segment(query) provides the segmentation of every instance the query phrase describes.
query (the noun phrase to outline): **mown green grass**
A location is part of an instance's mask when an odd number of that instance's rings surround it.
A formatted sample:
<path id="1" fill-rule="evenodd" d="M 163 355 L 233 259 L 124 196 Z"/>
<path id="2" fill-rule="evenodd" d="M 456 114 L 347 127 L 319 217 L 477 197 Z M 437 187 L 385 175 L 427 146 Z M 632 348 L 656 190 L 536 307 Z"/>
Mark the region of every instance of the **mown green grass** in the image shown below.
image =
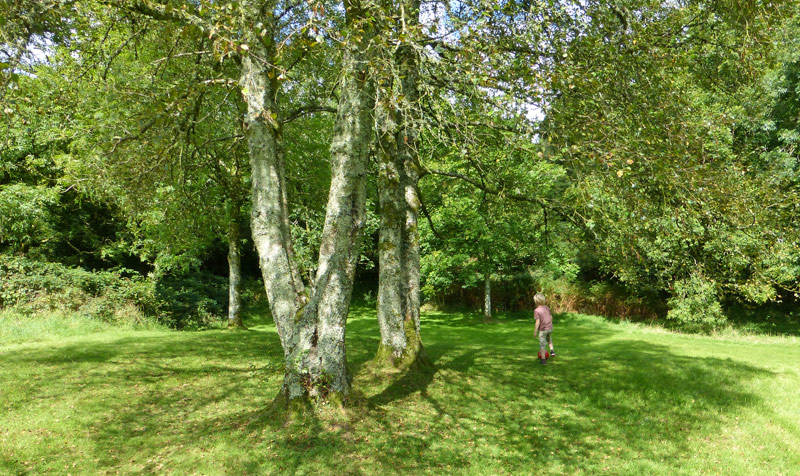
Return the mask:
<path id="1" fill-rule="evenodd" d="M 480 324 L 480 317 L 461 313 L 424 313 L 423 340 L 436 369 L 397 378 L 388 383 L 363 370 L 377 348 L 378 334 L 373 310 L 355 307 L 348 325 L 348 351 L 358 395 L 347 422 L 306 418 L 286 425 L 267 410 L 281 383 L 281 351 L 273 326 L 251 315 L 250 330 L 190 332 L 96 328 L 29 343 L 6 337 L 0 341 L 0 474 L 169 474 L 382 475 L 386 474 L 541 475 L 571 474 L 660 475 L 800 475 L 800 343 L 796 337 L 691 336 L 580 315 L 556 315 L 555 340 L 558 357 L 547 367 L 537 364 L 531 322 L 522 315 L 505 315 L 493 324 Z M 10 325 L 9 314 L 1 315 L 0 328 Z"/>
<path id="2" fill-rule="evenodd" d="M 154 321 L 142 318 L 139 313 L 126 320 L 117 320 L 112 323 L 89 318 L 85 315 L 57 310 L 37 313 L 35 317 L 10 310 L 0 310 L 0 346 L 11 344 L 26 343 L 57 340 L 66 337 L 78 336 L 107 331 L 154 329 L 164 328 Z"/>

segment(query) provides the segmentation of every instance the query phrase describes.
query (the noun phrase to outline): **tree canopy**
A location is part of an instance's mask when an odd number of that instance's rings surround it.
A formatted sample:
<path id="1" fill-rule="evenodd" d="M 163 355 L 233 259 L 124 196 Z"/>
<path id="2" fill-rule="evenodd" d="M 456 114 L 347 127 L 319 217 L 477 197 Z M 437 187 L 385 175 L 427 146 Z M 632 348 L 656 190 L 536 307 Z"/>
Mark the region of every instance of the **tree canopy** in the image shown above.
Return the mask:
<path id="1" fill-rule="evenodd" d="M 235 2 L 154 0 L 78 2 L 0 2 L 0 60 L 3 140 L 0 152 L 0 253 L 92 269 L 128 270 L 157 279 L 206 271 L 229 276 L 229 322 L 237 322 L 242 278 L 261 278 L 285 356 L 286 378 L 282 394 L 288 401 L 347 397 L 349 388 L 344 331 L 357 269 L 377 265 L 379 356 L 397 368 L 425 362 L 419 305 L 483 301 L 491 316 L 491 290 L 506 296 L 494 306 L 531 306 L 530 293 L 556 281 L 623 288 L 625 297 L 666 304 L 664 316 L 687 328 L 708 329 L 724 324 L 729 304 L 762 304 L 796 299 L 800 281 L 799 190 L 800 12 L 795 1 L 589 0 L 418 2 L 247 0 Z M 227 256 L 227 270 L 214 263 Z"/>

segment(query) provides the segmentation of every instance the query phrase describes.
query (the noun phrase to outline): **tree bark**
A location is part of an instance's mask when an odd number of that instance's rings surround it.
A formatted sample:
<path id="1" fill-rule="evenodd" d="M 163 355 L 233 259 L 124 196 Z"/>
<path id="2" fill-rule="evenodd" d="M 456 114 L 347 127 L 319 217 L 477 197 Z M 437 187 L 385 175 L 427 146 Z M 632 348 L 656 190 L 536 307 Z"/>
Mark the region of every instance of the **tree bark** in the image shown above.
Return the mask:
<path id="1" fill-rule="evenodd" d="M 249 32 L 247 39 L 250 53 L 243 55 L 240 79 L 240 85 L 247 108 L 244 125 L 251 165 L 252 185 L 252 205 L 251 224 L 253 240 L 259 257 L 259 263 L 271 313 L 284 351 L 286 369 L 281 397 L 288 403 L 291 399 L 305 396 L 302 385 L 298 388 L 299 370 L 293 360 L 301 335 L 309 333 L 308 327 L 314 327 L 315 322 L 299 319 L 306 302 L 304 286 L 295 264 L 289 227 L 285 180 L 285 174 L 277 98 L 277 73 L 269 74 L 275 57 L 275 43 L 268 34 L 263 40 L 256 35 L 255 23 L 271 18 L 264 14 L 265 2 L 249 1 L 242 4 L 244 19 L 243 31 Z"/>
<path id="2" fill-rule="evenodd" d="M 332 176 L 319 256 L 317 274 L 301 321 L 317 321 L 316 332 L 301 334 L 301 342 L 294 354 L 309 374 L 308 378 L 319 380 L 322 384 L 313 391 L 322 396 L 344 398 L 350 393 L 350 376 L 346 365 L 345 326 L 351 298 L 356 265 L 360 255 L 360 240 L 364 223 L 366 195 L 365 191 L 368 155 L 373 123 L 374 88 L 370 73 L 368 51 L 372 38 L 367 25 L 361 25 L 366 32 L 346 46 L 342 60 L 342 74 L 340 82 L 340 98 L 331 147 Z M 363 19 L 365 12 L 353 3 L 346 2 L 348 27 Z"/>
<path id="3" fill-rule="evenodd" d="M 303 306 L 303 286 L 292 259 L 292 244 L 288 226 L 285 186 L 285 169 L 282 156 L 275 98 L 276 85 L 267 75 L 269 68 L 261 58 L 271 58 L 271 45 L 256 40 L 251 47 L 252 54 L 243 56 L 240 84 L 247 107 L 244 123 L 251 165 L 252 183 L 252 210 L 251 221 L 253 240 L 259 256 L 259 262 L 270 307 L 284 351 L 287 356 L 297 334 L 295 317 Z M 257 18 L 259 2 L 248 2 L 249 13 Z"/>
<path id="4" fill-rule="evenodd" d="M 392 78 L 398 78 L 397 82 L 389 81 L 388 93 L 378 100 L 379 146 L 380 165 L 378 182 L 380 206 L 378 320 L 381 333 L 381 340 L 375 359 L 376 364 L 405 369 L 427 361 L 420 335 L 419 307 L 420 303 L 420 256 L 417 223 L 420 204 L 417 189 L 420 174 L 417 146 L 416 102 L 419 98 L 416 53 L 411 45 L 405 44 L 398 47 L 389 70 Z M 403 4 L 395 24 L 413 28 L 418 23 L 419 3 L 413 0 Z M 392 108 L 398 102 L 400 107 Z"/>
<path id="5" fill-rule="evenodd" d="M 403 246 L 403 228 L 405 204 L 403 199 L 401 182 L 402 164 L 399 164 L 394 137 L 395 123 L 387 108 L 382 108 L 379 121 L 382 128 L 389 129 L 379 137 L 379 172 L 378 181 L 379 207 L 379 283 L 377 309 L 377 314 L 381 338 L 378 351 L 378 357 L 387 360 L 392 364 L 403 355 L 407 342 L 403 326 L 405 303 L 403 288 L 404 277 Z"/>
<path id="6" fill-rule="evenodd" d="M 229 283 L 228 328 L 245 328 L 241 314 L 241 263 L 240 248 L 239 244 L 241 235 L 240 228 L 240 204 L 238 200 L 233 200 L 231 206 L 231 210 L 228 216 L 228 249 Z M 237 188 L 233 193 L 239 193 Z"/>
<path id="7" fill-rule="evenodd" d="M 405 284 L 406 295 L 405 316 L 405 321 L 413 323 L 415 335 L 408 337 L 418 356 L 424 356 L 421 340 L 420 327 L 420 243 L 418 227 L 418 220 L 421 201 L 418 195 L 418 185 L 420 178 L 420 169 L 417 149 L 418 143 L 416 125 L 410 125 L 406 120 L 400 149 L 405 173 L 402 180 L 404 192 L 405 208 L 405 219 L 403 228 Z M 408 90 L 404 86 L 404 91 Z"/>
<path id="8" fill-rule="evenodd" d="M 378 321 L 381 334 L 381 339 L 375 360 L 378 365 L 387 365 L 402 369 L 413 367 L 425 359 L 420 332 L 420 254 L 417 220 L 419 205 L 416 184 L 419 176 L 414 173 L 414 155 L 404 146 L 397 147 L 396 133 L 391 138 L 383 136 L 381 140 L 379 179 L 380 220 L 379 243 L 379 266 Z M 392 119 L 385 119 L 384 125 L 391 123 Z"/>
<path id="9" fill-rule="evenodd" d="M 486 272 L 484 274 L 484 309 L 483 318 L 484 322 L 488 322 L 492 320 L 492 314 L 491 291 L 491 286 L 490 273 Z"/>
<path id="10" fill-rule="evenodd" d="M 277 72 L 268 70 L 276 63 L 274 42 L 262 40 L 253 34 L 248 39 L 249 53 L 242 58 L 241 88 L 248 107 L 245 123 L 252 168 L 253 204 L 252 228 L 268 299 L 285 354 L 285 375 L 281 396 L 290 406 L 311 399 L 343 400 L 350 392 L 350 379 L 346 363 L 345 330 L 365 213 L 365 185 L 369 143 L 372 134 L 374 93 L 369 73 L 368 52 L 372 40 L 371 29 L 364 21 L 366 12 L 357 4 L 345 1 L 347 28 L 360 34 L 350 35 L 343 52 L 339 103 L 331 149 L 332 176 L 316 276 L 307 296 L 295 264 L 289 227 L 282 142 L 277 97 Z M 244 3 L 245 31 L 252 31 L 249 24 L 269 18 L 259 1 Z"/>

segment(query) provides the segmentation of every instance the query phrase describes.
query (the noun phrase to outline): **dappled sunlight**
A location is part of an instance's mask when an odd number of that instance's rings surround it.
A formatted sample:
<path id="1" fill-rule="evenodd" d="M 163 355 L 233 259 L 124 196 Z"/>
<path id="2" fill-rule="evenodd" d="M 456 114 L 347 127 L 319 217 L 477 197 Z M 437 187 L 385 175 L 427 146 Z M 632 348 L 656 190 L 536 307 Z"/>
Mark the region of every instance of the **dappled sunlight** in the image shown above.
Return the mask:
<path id="1" fill-rule="evenodd" d="M 267 321 L 245 331 L 159 332 L 154 331 L 103 333 L 57 342 L 36 343 L 1 352 L 0 373 L 15 385 L 3 391 L 0 406 L 6 413 L 2 428 L 4 471 L 96 473 L 113 468 L 125 473 L 186 473 L 202 468 L 204 474 L 252 473 L 275 474 L 327 473 L 358 474 L 530 474 L 532 468 L 546 468 L 541 474 L 603 474 L 690 474 L 719 465 L 718 474 L 769 474 L 769 469 L 796 462 L 790 441 L 782 444 L 772 466 L 740 466 L 734 449 L 755 438 L 762 445 L 778 437 L 798 442 L 798 428 L 754 386 L 798 388 L 798 375 L 787 367 L 765 366 L 737 356 L 732 344 L 708 338 L 690 342 L 699 352 L 686 352 L 683 335 L 651 332 L 589 316 L 557 315 L 554 338 L 558 356 L 545 366 L 538 365 L 531 321 L 523 315 L 501 316 L 493 324 L 482 324 L 479 316 L 451 313 L 423 314 L 423 342 L 435 367 L 402 374 L 371 375 L 364 366 L 374 355 L 379 338 L 373 309 L 354 306 L 348 328 L 348 354 L 355 379 L 346 419 L 321 419 L 311 414 L 287 423 L 269 406 L 281 386 L 283 354 L 273 327 Z M 756 435 L 741 434 L 753 424 L 764 425 Z M 763 424 L 762 413 L 777 423 Z M 776 401 L 785 407 L 791 396 Z"/>
<path id="2" fill-rule="evenodd" d="M 762 369 L 722 359 L 699 359 L 673 354 L 668 347 L 635 340 L 614 340 L 612 345 L 606 341 L 615 334 L 606 325 L 586 333 L 579 318 L 571 318 L 574 327 L 563 323 L 555 342 L 560 355 L 546 367 L 539 366 L 532 339 L 528 339 L 530 323 L 510 322 L 497 327 L 474 325 L 468 332 L 458 326 L 449 330 L 445 341 L 426 344 L 437 369 L 435 374 L 405 376 L 371 397 L 369 401 L 380 409 L 376 418 L 390 422 L 393 409 L 411 404 L 419 415 L 409 417 L 407 424 L 413 427 L 419 420 L 431 425 L 424 433 L 461 440 L 463 451 L 452 464 L 486 459 L 496 461 L 496 468 L 507 468 L 512 474 L 525 469 L 519 462 L 529 460 L 555 468 L 591 467 L 597 458 L 615 457 L 639 463 L 681 457 L 692 452 L 692 438 L 714 435 L 708 423 L 718 421 L 722 415 L 734 415 L 743 407 L 761 405 L 761 397 L 741 390 L 741 382 L 770 374 Z M 402 439 L 393 446 L 399 462 L 403 449 Z M 432 464 L 441 456 L 435 452 L 429 454 Z M 419 447 L 419 443 L 410 444 L 409 451 Z M 517 335 L 511 343 L 508 339 L 509 333 Z"/>

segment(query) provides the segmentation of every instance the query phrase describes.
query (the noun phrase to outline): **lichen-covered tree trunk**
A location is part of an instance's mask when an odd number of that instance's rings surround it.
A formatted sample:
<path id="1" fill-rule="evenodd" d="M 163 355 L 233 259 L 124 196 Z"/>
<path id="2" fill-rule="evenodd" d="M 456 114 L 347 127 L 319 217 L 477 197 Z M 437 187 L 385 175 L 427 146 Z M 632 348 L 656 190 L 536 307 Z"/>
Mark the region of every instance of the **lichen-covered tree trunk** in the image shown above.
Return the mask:
<path id="1" fill-rule="evenodd" d="M 386 362 L 392 365 L 403 356 L 407 343 L 404 327 L 405 307 L 406 303 L 404 290 L 403 229 L 405 210 L 401 183 L 403 172 L 403 167 L 397 152 L 396 137 L 396 123 L 389 109 L 379 102 L 378 109 L 378 122 L 380 129 L 378 145 L 379 151 L 378 193 L 379 197 L 379 282 L 377 305 L 377 313 L 381 339 L 376 359 L 380 363 Z"/>
<path id="2" fill-rule="evenodd" d="M 397 83 L 390 83 L 389 93 L 378 100 L 379 146 L 379 188 L 380 210 L 378 319 L 381 332 L 381 339 L 375 360 L 377 364 L 404 369 L 426 360 L 420 336 L 419 314 L 420 298 L 420 256 L 417 220 L 420 203 L 417 190 L 420 172 L 417 147 L 417 123 L 418 79 L 417 54 L 409 44 L 399 47 L 395 53 L 393 67 L 389 68 Z M 419 3 L 414 0 L 403 4 L 396 23 L 404 28 L 412 28 L 418 23 Z M 401 106 L 394 110 L 390 104 L 398 102 Z M 392 94 L 402 97 L 399 102 Z"/>
<path id="3" fill-rule="evenodd" d="M 380 221 L 379 244 L 379 261 L 378 320 L 381 333 L 381 339 L 375 360 L 380 365 L 387 364 L 395 368 L 405 369 L 426 361 L 420 335 L 420 251 L 417 224 L 419 205 L 417 190 L 418 175 L 414 172 L 417 168 L 412 154 L 405 152 L 390 153 L 393 140 L 381 140 L 382 146 L 379 176 Z"/>
<path id="4" fill-rule="evenodd" d="M 243 55 L 240 79 L 240 85 L 247 108 L 244 123 L 251 166 L 252 186 L 252 210 L 251 221 L 252 235 L 259 258 L 259 263 L 271 313 L 284 351 L 286 372 L 281 394 L 284 398 L 297 392 L 292 388 L 299 381 L 298 370 L 291 360 L 300 341 L 299 336 L 307 331 L 304 327 L 314 326 L 315 322 L 298 320 L 306 301 L 304 287 L 293 258 L 292 242 L 289 227 L 284 165 L 279 117 L 276 73 L 269 75 L 275 55 L 274 43 L 269 35 L 259 38 L 255 24 L 263 21 L 267 23 L 269 18 L 265 14 L 265 1 L 247 1 L 242 3 L 244 20 L 243 31 L 252 32 L 246 37 L 249 53 Z"/>
<path id="5" fill-rule="evenodd" d="M 420 340 L 420 241 L 418 229 L 418 220 L 421 203 L 418 193 L 418 185 L 420 178 L 420 168 L 418 153 L 418 138 L 417 125 L 412 123 L 407 116 L 404 121 L 404 128 L 400 131 L 403 137 L 398 137 L 400 144 L 399 150 L 402 161 L 404 173 L 401 180 L 405 209 L 405 219 L 403 225 L 403 246 L 405 305 L 405 320 L 413 322 L 415 333 L 414 339 L 417 352 L 421 352 L 422 348 Z M 410 86 L 404 84 L 403 91 L 418 97 L 416 93 L 416 69 L 406 73 L 404 81 L 414 77 L 414 91 L 410 91 Z"/>
<path id="6" fill-rule="evenodd" d="M 367 16 L 359 4 L 345 2 L 348 30 L 352 33 L 344 43 L 339 105 L 331 147 L 331 183 L 316 275 L 307 294 L 295 264 L 289 225 L 280 116 L 278 105 L 278 72 L 269 70 L 277 63 L 274 36 L 258 34 L 257 23 L 266 24 L 266 31 L 274 28 L 268 2 L 250 0 L 242 3 L 247 48 L 243 56 L 240 82 L 247 109 L 245 125 L 252 170 L 252 230 L 269 303 L 285 355 L 285 374 L 281 397 L 292 407 L 311 398 L 342 399 L 349 394 L 349 375 L 346 363 L 345 327 L 352 291 L 355 269 L 360 250 L 359 242 L 364 222 L 366 166 L 373 121 L 374 92 L 369 74 L 368 50 L 372 41 L 371 28 L 364 20 Z"/>
<path id="7" fill-rule="evenodd" d="M 392 137 L 381 137 L 380 165 L 378 182 L 380 207 L 378 317 L 381 339 L 375 360 L 378 365 L 386 365 L 402 369 L 414 366 L 424 355 L 420 334 L 419 308 L 420 304 L 420 264 L 419 237 L 417 229 L 417 218 L 419 203 L 416 186 L 418 178 L 413 172 L 413 154 L 395 142 L 398 135 L 392 133 Z M 384 119 L 383 124 L 392 124 L 391 119 Z"/>
<path id="8" fill-rule="evenodd" d="M 240 246 L 239 244 L 241 235 L 240 228 L 240 204 L 237 200 L 233 200 L 231 204 L 231 209 L 228 215 L 228 250 L 229 284 L 228 321 L 228 327 L 235 328 L 244 328 L 241 313 L 241 263 Z M 234 193 L 238 192 L 237 188 Z"/>
<path id="9" fill-rule="evenodd" d="M 406 126 L 402 142 L 408 146 L 401 147 L 404 167 L 403 184 L 405 211 L 405 219 L 403 223 L 403 288 L 405 304 L 404 309 L 404 328 L 407 339 L 406 354 L 409 366 L 430 364 L 424 350 L 421 339 L 420 318 L 420 241 L 418 229 L 418 220 L 420 205 L 418 193 L 418 184 L 420 176 L 417 149 L 416 129 Z"/>
<path id="10" fill-rule="evenodd" d="M 302 284 L 292 258 L 292 244 L 286 216 L 285 172 L 282 158 L 279 129 L 275 99 L 275 84 L 268 76 L 268 67 L 261 58 L 270 58 L 269 45 L 256 40 L 251 48 L 253 55 L 245 55 L 242 60 L 240 84 L 247 108 L 244 124 L 251 164 L 252 184 L 252 207 L 251 224 L 254 243 L 259 256 L 259 262 L 267 296 L 280 339 L 286 355 L 296 339 L 295 317 L 303 305 Z M 250 15 L 258 16 L 260 2 L 249 2 L 248 7 L 255 9 Z"/>
<path id="11" fill-rule="evenodd" d="M 484 275 L 484 309 L 483 318 L 484 322 L 488 322 L 492 320 L 492 314 L 491 291 L 491 282 L 490 275 L 487 271 Z"/>
<path id="12" fill-rule="evenodd" d="M 313 396 L 325 396 L 329 399 L 346 397 L 350 391 L 349 375 L 346 363 L 345 328 L 351 298 L 356 265 L 360 255 L 360 242 L 365 213 L 365 191 L 368 155 L 373 122 L 374 89 L 369 70 L 368 53 L 371 37 L 368 33 L 345 46 L 342 62 L 342 74 L 340 82 L 340 98 L 331 147 L 332 176 L 316 274 L 307 305 L 301 318 L 302 322 L 317 322 L 316 327 L 306 326 L 300 336 L 300 343 L 292 357 L 305 372 L 300 377 L 315 384 L 311 390 Z M 346 2 L 349 26 L 364 14 L 353 5 Z"/>

